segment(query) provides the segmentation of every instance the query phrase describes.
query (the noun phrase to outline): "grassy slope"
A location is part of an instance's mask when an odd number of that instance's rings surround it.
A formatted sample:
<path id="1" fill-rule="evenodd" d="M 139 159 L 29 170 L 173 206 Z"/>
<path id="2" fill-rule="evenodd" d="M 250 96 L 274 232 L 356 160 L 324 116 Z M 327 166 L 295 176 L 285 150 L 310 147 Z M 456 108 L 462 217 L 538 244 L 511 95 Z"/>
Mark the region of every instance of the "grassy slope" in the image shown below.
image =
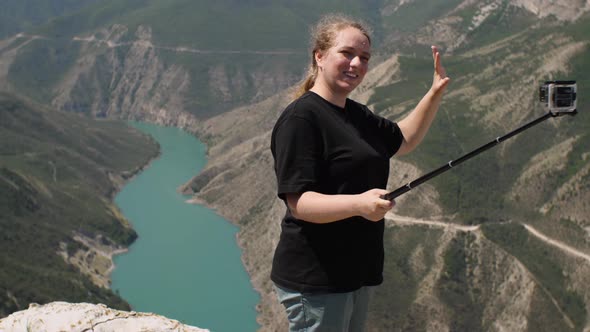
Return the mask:
<path id="1" fill-rule="evenodd" d="M 10 95 L 0 94 L 0 159 L 0 316 L 25 308 L 32 302 L 44 303 L 49 301 L 62 300 L 74 302 L 82 301 L 107 304 L 119 308 L 129 308 L 123 300 L 109 290 L 96 287 L 85 277 L 56 254 L 60 242 L 66 242 L 71 255 L 81 246 L 72 239 L 75 231 L 93 238 L 101 234 L 113 244 L 126 245 L 135 239 L 136 233 L 110 211 L 113 207 L 110 200 L 116 189 L 107 174 L 122 174 L 136 169 L 157 153 L 157 145 L 122 123 L 109 121 L 95 121 L 75 115 L 42 110 Z"/>
<path id="2" fill-rule="evenodd" d="M 409 1 L 400 6 L 397 11 L 390 15 L 386 15 L 383 21 L 384 30 L 390 31 L 398 31 L 402 34 L 407 34 L 414 33 L 432 20 L 440 18 L 456 7 L 456 6 L 462 2 L 460 0 L 444 1 L 415 0 L 417 1 Z"/>
<path id="3" fill-rule="evenodd" d="M 71 66 L 74 65 L 79 53 L 79 44 L 65 39 L 38 39 L 31 42 L 31 45 L 22 49 L 10 69 L 8 75 L 9 79 L 19 92 L 43 103 L 49 103 L 54 96 L 53 88 L 59 81 Z"/>
<path id="4" fill-rule="evenodd" d="M 570 137 L 580 135 L 564 168 L 552 182 L 554 186 L 546 188 L 546 195 L 552 194 L 555 188 L 566 182 L 588 162 L 585 156 L 590 150 L 588 107 L 585 101 L 590 92 L 590 80 L 583 73 L 590 71 L 590 59 L 585 52 L 572 59 L 566 74 L 562 77 L 537 77 L 539 81 L 553 79 L 575 79 L 578 84 L 578 115 L 574 118 L 568 117 L 549 120 L 513 138 L 502 148 L 497 147 L 483 154 L 431 181 L 436 186 L 446 213 L 455 216 L 453 221 L 474 224 L 484 223 L 484 235 L 524 265 L 538 284 L 532 304 L 529 330 L 572 330 L 563 320 L 564 315 L 571 319 L 573 330 L 580 330 L 588 320 L 584 295 L 571 289 L 571 267 L 560 251 L 552 249 L 515 224 L 502 224 L 496 222 L 505 219 L 542 224 L 552 234 L 567 234 L 569 238 L 559 238 L 568 243 L 586 243 L 585 231 L 565 220 L 559 221 L 539 214 L 534 206 L 529 210 L 520 202 L 511 202 L 506 194 L 534 155 Z M 557 27 L 551 19 L 534 29 L 527 29 L 532 21 L 529 16 L 513 8 L 506 7 L 468 36 L 469 42 L 444 60 L 447 71 L 453 79 L 451 90 L 472 87 L 483 93 L 513 87 L 529 90 L 536 104 L 537 87 L 521 81 L 522 70 L 532 72 L 540 62 L 540 55 L 550 50 L 537 47 L 535 42 L 552 33 L 558 32 L 577 41 L 588 41 L 590 34 L 590 18 L 586 16 L 575 23 Z M 420 165 L 427 172 L 484 144 L 524 123 L 482 123 L 481 118 L 502 106 L 493 104 L 484 110 L 475 110 L 468 99 L 446 98 L 439 114 L 424 142 L 416 152 L 404 158 Z M 468 267 L 483 263 L 468 261 L 471 238 L 467 235 L 458 234 L 444 253 L 444 273 L 437 285 L 437 293 L 451 315 L 450 322 L 452 330 L 465 331 L 485 329 L 482 325 L 482 311 L 485 306 L 470 285 Z M 417 82 L 430 75 L 431 61 L 430 57 L 401 56 L 400 60 L 402 81 L 378 88 L 370 101 L 378 112 L 410 99 L 418 100 L 427 87 Z M 400 260 L 398 256 L 411 253 L 398 242 L 386 240 L 389 245 L 388 255 L 398 265 L 391 269 L 386 268 L 386 280 L 392 279 L 394 285 L 385 286 L 383 291 L 390 300 L 379 298 L 374 312 L 389 312 L 393 303 L 405 303 L 409 306 L 416 288 L 410 281 L 421 276 L 408 273 L 406 258 Z M 386 316 L 376 325 L 382 328 L 392 324 L 396 328 L 423 329 L 422 322 L 406 310 L 400 310 L 398 316 Z M 507 48 L 501 48 L 481 56 L 461 57 L 466 53 L 497 42 L 518 32 L 522 34 Z M 483 70 L 520 52 L 531 55 L 522 59 L 514 56 L 509 66 L 490 79 L 477 77 Z M 528 114 L 525 123 L 543 114 L 541 107 L 515 102 L 513 111 Z M 423 235 L 415 243 L 427 243 Z M 554 126 L 553 121 L 559 121 L 559 127 Z"/>
<path id="5" fill-rule="evenodd" d="M 2 3 L 2 11 L 0 11 L 0 39 L 4 38 L 22 31 L 44 23 L 51 18 L 75 11 L 89 4 L 100 0 L 5 0 Z"/>
<path id="6" fill-rule="evenodd" d="M 582 54 L 574 59 L 569 77 L 578 80 L 580 115 L 576 118 L 553 119 L 548 121 L 561 121 L 562 125 L 558 131 L 549 123 L 543 123 L 511 139 L 505 150 L 495 149 L 485 152 L 464 164 L 431 181 L 441 193 L 441 200 L 448 214 L 461 213 L 463 221 L 475 223 L 508 215 L 514 212 L 505 196 L 529 159 L 536 153 L 573 135 L 587 136 L 589 122 L 583 119 L 585 106 L 583 98 L 588 92 L 587 78 L 579 74 L 590 70 L 589 58 Z M 475 112 L 467 100 L 447 98 L 442 105 L 440 113 L 420 148 L 407 158 L 428 171 L 440 166 L 494 139 L 543 114 L 539 106 L 533 113 L 530 105 L 515 105 L 514 112 L 523 112 L 530 115 L 524 123 L 482 124 L 481 120 L 483 115 L 494 112 L 497 105 L 492 105 L 482 112 Z M 463 58 L 460 53 L 445 59 L 445 68 L 453 79 L 452 90 L 468 87 L 473 87 L 483 92 L 502 90 L 507 83 L 529 90 L 531 95 L 536 93 L 536 87 L 518 83 L 517 69 L 521 64 L 516 60 L 495 80 L 477 78 L 477 74 L 489 64 L 496 63 L 513 52 L 520 52 L 516 44 L 513 49 L 505 49 L 482 56 Z M 408 99 L 418 100 L 427 87 L 420 83 L 420 79 L 429 77 L 431 59 L 402 56 L 400 60 L 402 81 L 391 85 L 378 88 L 370 101 L 378 112 Z M 580 139 L 562 177 L 561 184 L 583 165 L 581 154 L 590 148 L 588 139 Z M 482 42 L 476 35 L 473 48 L 493 42 L 507 36 L 503 31 L 497 31 L 495 40 L 486 34 Z M 522 38 L 532 40 L 555 30 L 551 27 L 527 31 Z M 588 40 L 582 31 L 587 28 L 588 23 L 581 22 L 563 31 L 575 31 L 578 39 Z M 532 56 L 529 61 L 538 63 L 538 59 Z M 543 52 L 539 48 L 534 52 Z M 464 48 L 462 52 L 470 51 Z"/>
<path id="7" fill-rule="evenodd" d="M 528 233 L 521 225 L 509 224 L 487 225 L 483 229 L 486 237 L 493 241 L 519 260 L 535 277 L 540 287 L 553 297 L 559 306 L 578 328 L 584 327 L 586 320 L 586 307 L 582 296 L 567 287 L 570 283 L 568 274 L 564 273 L 566 264 L 563 260 L 560 252 L 552 248 L 548 248 L 547 245 Z M 531 311 L 538 312 L 544 323 L 550 324 L 563 323 L 556 314 L 554 308 L 544 308 L 543 301 L 536 301 Z M 560 331 L 568 326 L 560 326 Z M 553 316 L 553 320 L 547 318 Z"/>
<path id="8" fill-rule="evenodd" d="M 426 267 L 432 266 L 437 258 L 435 250 L 442 232 L 441 230 L 416 227 L 401 227 L 393 229 L 386 227 L 385 238 L 385 248 L 386 254 L 384 266 L 384 283 L 377 289 L 372 300 L 369 313 L 368 326 L 368 331 L 395 331 L 399 330 L 412 331 L 420 331 L 425 329 L 424 322 L 420 316 L 424 314 L 417 309 L 413 305 L 420 290 L 420 283 L 430 271 Z M 423 253 L 422 261 L 425 265 L 419 268 L 411 260 L 412 254 L 418 251 Z"/>

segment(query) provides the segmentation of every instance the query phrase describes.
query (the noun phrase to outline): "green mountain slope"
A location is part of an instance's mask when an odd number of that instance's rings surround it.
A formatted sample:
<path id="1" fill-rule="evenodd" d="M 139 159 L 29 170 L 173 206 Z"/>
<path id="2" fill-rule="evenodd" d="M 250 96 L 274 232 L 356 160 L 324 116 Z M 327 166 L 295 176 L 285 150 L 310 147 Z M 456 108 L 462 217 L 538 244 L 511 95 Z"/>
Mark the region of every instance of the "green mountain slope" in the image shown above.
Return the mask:
<path id="1" fill-rule="evenodd" d="M 2 2 L 2 10 L 0 13 L 0 38 L 5 38 L 12 35 L 45 23 L 52 18 L 73 12 L 89 4 L 98 0 L 6 0 Z"/>
<path id="2" fill-rule="evenodd" d="M 464 213 L 464 220 L 485 220 L 487 215 L 500 216 L 513 213 L 511 208 L 522 209 L 522 202 L 517 202 L 517 206 L 511 206 L 507 194 L 533 156 L 573 136 L 581 135 L 576 141 L 573 154 L 569 156 L 568 175 L 562 175 L 560 180 L 542 189 L 549 191 L 570 179 L 585 163 L 577 162 L 590 147 L 590 138 L 587 133 L 589 123 L 585 118 L 584 97 L 588 90 L 584 73 L 588 68 L 587 56 L 589 48 L 587 39 L 583 40 L 568 36 L 565 30 L 548 21 L 547 26 L 528 30 L 510 38 L 510 42 L 500 43 L 491 51 L 474 47 L 446 58 L 445 66 L 453 79 L 452 96 L 446 99 L 429 135 L 418 151 L 405 159 L 417 163 L 426 170 L 433 169 L 474 149 L 544 114 L 538 99 L 538 88 L 543 81 L 555 79 L 573 79 L 579 82 L 579 117 L 553 119 L 510 140 L 500 147 L 484 154 L 434 180 L 448 214 Z M 430 59 L 400 56 L 400 70 L 397 82 L 378 87 L 369 101 L 377 112 L 396 117 L 388 107 L 409 99 L 418 100 L 425 89 L 416 83 L 416 77 L 428 77 Z M 564 59 L 555 63 L 556 69 L 550 69 L 552 57 L 559 57 Z M 575 25 L 582 29 L 586 23 L 580 22 Z M 485 68 L 485 72 L 480 75 L 477 68 Z M 534 44 L 526 41 L 537 40 Z M 551 36 L 544 41 L 543 36 Z"/>
<path id="3" fill-rule="evenodd" d="M 55 37 L 71 37 L 83 33 L 92 32 L 116 24 L 124 25 L 134 32 L 140 25 L 146 25 L 152 28 L 154 36 L 154 43 L 167 46 L 182 46 L 216 50 L 248 50 L 252 51 L 284 49 L 299 49 L 306 46 L 306 35 L 301 33 L 301 29 L 305 30 L 308 24 L 317 20 L 321 14 L 332 11 L 339 11 L 373 20 L 377 19 L 378 2 L 366 3 L 352 0 L 342 1 L 329 0 L 319 3 L 308 0 L 301 1 L 295 4 L 289 1 L 263 1 L 253 0 L 245 1 L 223 0 L 212 3 L 204 0 L 142 1 L 133 0 L 125 1 L 103 0 L 74 14 L 62 17 L 32 32 Z"/>
<path id="4" fill-rule="evenodd" d="M 84 276 L 79 269 L 64 260 L 91 251 L 90 243 L 98 243 L 106 248 L 121 248 L 131 243 L 137 236 L 110 201 L 120 182 L 157 154 L 157 144 L 119 122 L 92 120 L 75 115 L 46 110 L 3 92 L 0 97 L 0 217 L 0 316 L 25 308 L 32 302 L 42 303 L 58 300 L 81 302 L 105 303 L 118 308 L 129 308 L 128 304 L 110 290 L 95 285 L 91 276 L 100 272 L 92 271 Z"/>
<path id="5" fill-rule="evenodd" d="M 544 114 L 538 99 L 538 88 L 544 80 L 571 79 L 578 81 L 578 116 L 550 120 L 533 128 L 431 181 L 448 222 L 483 226 L 467 233 L 459 232 L 444 247 L 439 279 L 434 284 L 435 303 L 428 305 L 417 300 L 424 286 L 412 280 L 429 281 L 408 266 L 400 279 L 398 270 L 408 264 L 407 258 L 425 250 L 426 242 L 422 241 L 409 251 L 403 244 L 408 242 L 396 236 L 392 243 L 390 263 L 398 264 L 391 270 L 387 296 L 397 298 L 410 291 L 405 314 L 394 319 L 391 326 L 417 330 L 432 329 L 433 322 L 419 319 L 424 313 L 420 305 L 440 310 L 438 318 L 454 331 L 495 330 L 500 323 L 493 315 L 512 309 L 514 317 L 502 319 L 510 330 L 535 331 L 577 331 L 587 329 L 589 304 L 586 272 L 590 261 L 577 259 L 532 235 L 522 224 L 532 225 L 549 237 L 567 244 L 589 257 L 589 165 L 590 142 L 587 97 L 590 92 L 587 77 L 590 44 L 587 15 L 573 23 L 564 23 L 553 19 L 535 20 L 528 14 L 512 7 L 499 7 L 479 28 L 469 33 L 466 42 L 445 57 L 446 68 L 453 81 L 439 114 L 425 141 L 416 152 L 404 160 L 420 166 L 424 173 L 464 154 Z M 379 86 L 369 100 L 377 111 L 399 119 L 410 107 L 391 108 L 408 100 L 417 101 L 423 91 L 413 82 L 418 77 L 426 77 L 431 59 L 400 55 L 396 83 Z M 517 304 L 529 277 L 536 285 L 528 297 L 528 309 L 519 314 L 532 316 L 525 326 L 517 327 L 519 309 L 506 302 L 497 307 L 510 283 L 507 276 L 520 285 L 509 293 Z M 517 264 L 525 273 L 495 269 L 501 264 L 497 257 L 507 254 L 505 264 Z M 413 204 L 421 205 L 414 196 L 401 205 L 397 213 L 411 213 Z M 388 312 L 388 300 L 381 297 L 381 305 L 373 313 Z M 434 271 L 436 265 L 418 259 L 419 264 L 432 267 L 424 271 Z M 487 253 L 481 256 L 486 241 Z M 443 301 L 438 308 L 436 301 Z"/>

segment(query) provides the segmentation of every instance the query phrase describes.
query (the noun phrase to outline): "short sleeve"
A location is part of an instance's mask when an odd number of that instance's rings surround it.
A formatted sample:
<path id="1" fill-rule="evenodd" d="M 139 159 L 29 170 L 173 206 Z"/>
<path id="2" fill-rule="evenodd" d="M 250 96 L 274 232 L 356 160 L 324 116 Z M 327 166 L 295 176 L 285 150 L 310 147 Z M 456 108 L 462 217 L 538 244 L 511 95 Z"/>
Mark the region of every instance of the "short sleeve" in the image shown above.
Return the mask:
<path id="1" fill-rule="evenodd" d="M 380 117 L 376 115 L 379 119 L 379 123 L 378 127 L 382 136 L 384 141 L 387 142 L 389 157 L 391 157 L 396 154 L 404 140 L 403 134 L 397 123 L 391 121 L 385 118 Z"/>
<path id="2" fill-rule="evenodd" d="M 279 198 L 285 200 L 285 194 L 290 193 L 302 193 L 317 188 L 319 169 L 322 153 L 321 142 L 321 135 L 318 129 L 312 122 L 307 119 L 293 115 L 286 118 L 276 125 L 272 135 L 271 148 L 275 162 L 275 171 L 277 179 L 278 193 Z"/>
<path id="3" fill-rule="evenodd" d="M 373 113 L 365 106 L 363 106 L 363 111 L 368 120 L 373 128 L 376 128 L 376 131 L 380 138 L 386 144 L 388 156 L 387 157 L 391 158 L 398 151 L 402 144 L 404 139 L 403 134 L 397 123 Z"/>

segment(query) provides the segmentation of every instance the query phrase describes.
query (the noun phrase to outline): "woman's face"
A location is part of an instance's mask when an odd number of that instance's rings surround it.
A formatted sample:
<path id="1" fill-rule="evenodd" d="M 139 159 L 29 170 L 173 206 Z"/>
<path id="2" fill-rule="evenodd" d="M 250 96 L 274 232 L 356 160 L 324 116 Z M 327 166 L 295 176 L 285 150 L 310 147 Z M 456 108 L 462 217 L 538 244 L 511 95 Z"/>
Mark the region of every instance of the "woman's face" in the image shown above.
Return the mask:
<path id="1" fill-rule="evenodd" d="M 326 88 L 330 89 L 333 93 L 346 96 L 356 88 L 362 81 L 368 69 L 368 64 L 370 57 L 370 43 L 367 37 L 359 30 L 353 27 L 348 27 L 338 32 L 332 47 L 324 52 L 317 52 L 315 55 L 319 70 L 318 74 L 320 79 L 317 83 L 321 82 L 326 84 Z"/>

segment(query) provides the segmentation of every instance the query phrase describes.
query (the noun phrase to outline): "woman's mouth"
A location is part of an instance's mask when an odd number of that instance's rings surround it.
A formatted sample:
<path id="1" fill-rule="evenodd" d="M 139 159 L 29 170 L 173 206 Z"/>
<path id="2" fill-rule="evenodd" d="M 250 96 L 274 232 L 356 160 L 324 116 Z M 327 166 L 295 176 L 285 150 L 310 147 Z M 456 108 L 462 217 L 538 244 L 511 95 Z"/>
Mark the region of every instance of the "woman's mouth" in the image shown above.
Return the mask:
<path id="1" fill-rule="evenodd" d="M 347 77 L 355 79 L 359 77 L 359 75 L 352 72 L 344 72 L 343 74 Z"/>

